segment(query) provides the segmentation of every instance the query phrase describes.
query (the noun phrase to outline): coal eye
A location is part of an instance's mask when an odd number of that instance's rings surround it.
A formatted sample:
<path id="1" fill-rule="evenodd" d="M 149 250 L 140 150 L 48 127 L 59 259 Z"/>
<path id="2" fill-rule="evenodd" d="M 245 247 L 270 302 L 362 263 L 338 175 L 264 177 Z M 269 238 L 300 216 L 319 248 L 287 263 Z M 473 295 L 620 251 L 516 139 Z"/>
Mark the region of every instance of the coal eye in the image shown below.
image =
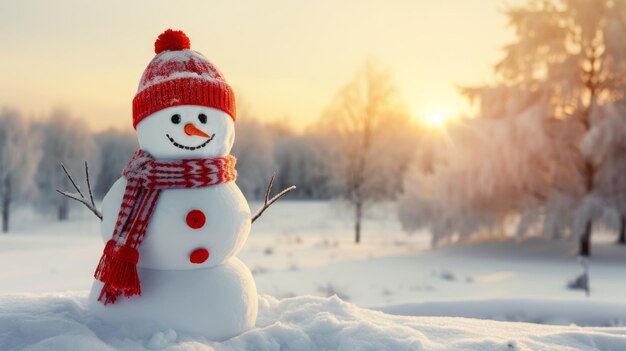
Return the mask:
<path id="1" fill-rule="evenodd" d="M 203 124 L 206 124 L 207 122 L 207 116 L 204 114 L 199 114 L 198 117 L 199 121 Z"/>
<path id="2" fill-rule="evenodd" d="M 171 118 L 171 122 L 174 124 L 179 124 L 181 121 L 181 116 L 178 114 L 173 114 Z"/>

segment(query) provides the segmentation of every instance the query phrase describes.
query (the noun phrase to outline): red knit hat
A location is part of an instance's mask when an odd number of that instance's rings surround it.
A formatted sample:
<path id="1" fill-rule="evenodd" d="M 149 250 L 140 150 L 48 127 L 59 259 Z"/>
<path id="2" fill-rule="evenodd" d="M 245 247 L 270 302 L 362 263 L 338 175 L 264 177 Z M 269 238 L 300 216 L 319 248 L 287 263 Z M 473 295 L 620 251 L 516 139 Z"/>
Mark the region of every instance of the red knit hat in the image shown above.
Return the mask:
<path id="1" fill-rule="evenodd" d="M 133 128 L 146 117 L 153 113 L 168 107 L 183 105 L 199 105 L 219 109 L 229 114 L 234 121 L 236 117 L 235 97 L 233 91 L 217 68 L 212 64 L 199 52 L 190 50 L 190 42 L 187 36 L 181 31 L 176 31 L 169 29 L 159 35 L 155 43 L 155 51 L 156 55 L 149 64 L 142 75 L 137 92 L 133 100 Z"/>

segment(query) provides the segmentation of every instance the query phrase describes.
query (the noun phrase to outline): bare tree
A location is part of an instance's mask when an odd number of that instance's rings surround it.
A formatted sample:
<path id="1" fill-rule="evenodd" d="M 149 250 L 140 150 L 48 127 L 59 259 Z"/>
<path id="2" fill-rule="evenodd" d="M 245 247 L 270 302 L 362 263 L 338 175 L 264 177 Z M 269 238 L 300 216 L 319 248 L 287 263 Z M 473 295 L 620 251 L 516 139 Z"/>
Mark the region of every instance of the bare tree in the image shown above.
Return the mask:
<path id="1" fill-rule="evenodd" d="M 353 207 L 355 242 L 359 243 L 361 239 L 362 220 L 366 206 L 376 200 L 393 197 L 401 188 L 401 180 L 411 155 L 408 135 L 411 128 L 407 111 L 389 74 L 378 68 L 371 62 L 367 62 L 362 69 L 358 70 L 353 80 L 341 88 L 321 118 L 316 130 L 324 141 L 326 154 L 323 158 L 327 168 L 329 176 L 339 195 Z"/>
<path id="2" fill-rule="evenodd" d="M 32 186 L 34 178 L 34 173 L 41 156 L 40 150 L 37 143 L 37 138 L 34 138 L 30 131 L 29 123 L 22 117 L 18 111 L 6 108 L 3 108 L 0 112 L 0 207 L 2 210 L 2 232 L 9 232 L 11 207 L 14 202 L 27 193 Z"/>

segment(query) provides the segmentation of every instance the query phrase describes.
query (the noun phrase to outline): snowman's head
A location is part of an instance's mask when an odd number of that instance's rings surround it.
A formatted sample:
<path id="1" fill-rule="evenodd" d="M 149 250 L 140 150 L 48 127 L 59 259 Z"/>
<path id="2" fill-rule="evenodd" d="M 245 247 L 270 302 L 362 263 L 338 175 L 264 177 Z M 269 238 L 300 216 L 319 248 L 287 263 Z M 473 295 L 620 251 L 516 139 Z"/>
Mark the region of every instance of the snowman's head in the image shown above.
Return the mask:
<path id="1" fill-rule="evenodd" d="M 234 139 L 234 123 L 236 116 L 235 99 L 233 91 L 217 68 L 198 52 L 190 50 L 190 41 L 182 31 L 167 30 L 159 36 L 155 44 L 156 54 L 142 75 L 137 92 L 133 100 L 133 125 L 136 129 L 140 147 L 158 159 L 206 158 L 224 156 L 230 152 Z"/>
<path id="2" fill-rule="evenodd" d="M 194 105 L 182 105 L 165 108 L 150 115 L 137 124 L 136 131 L 140 147 L 157 159 L 185 159 L 218 157 L 228 155 L 234 143 L 234 123 L 232 119 L 226 112 L 210 107 Z"/>

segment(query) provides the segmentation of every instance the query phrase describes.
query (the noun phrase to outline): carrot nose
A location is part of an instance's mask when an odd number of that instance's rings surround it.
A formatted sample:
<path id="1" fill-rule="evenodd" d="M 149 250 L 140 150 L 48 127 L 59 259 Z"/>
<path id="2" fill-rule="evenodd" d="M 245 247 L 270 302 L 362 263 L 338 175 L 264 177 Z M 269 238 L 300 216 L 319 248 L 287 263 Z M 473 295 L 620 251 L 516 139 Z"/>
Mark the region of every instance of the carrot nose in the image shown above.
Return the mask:
<path id="1" fill-rule="evenodd" d="M 184 130 L 187 135 L 194 136 L 199 136 L 207 138 L 210 136 L 206 134 L 206 133 L 199 129 L 193 124 L 191 123 L 189 123 L 185 125 Z"/>

